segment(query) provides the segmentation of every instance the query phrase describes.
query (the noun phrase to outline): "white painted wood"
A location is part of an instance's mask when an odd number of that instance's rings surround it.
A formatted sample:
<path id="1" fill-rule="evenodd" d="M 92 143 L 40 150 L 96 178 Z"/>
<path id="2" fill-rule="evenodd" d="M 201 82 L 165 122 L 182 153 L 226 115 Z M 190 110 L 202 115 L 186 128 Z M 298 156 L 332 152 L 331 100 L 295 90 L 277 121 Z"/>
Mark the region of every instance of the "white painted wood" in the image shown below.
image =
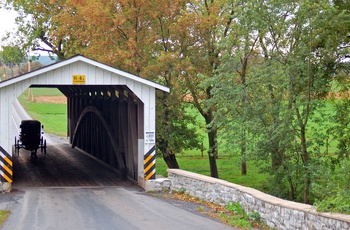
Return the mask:
<path id="1" fill-rule="evenodd" d="M 169 88 L 151 81 L 142 78 L 100 63 L 82 56 L 76 56 L 71 58 L 32 72 L 1 82 L 0 83 L 0 144 L 8 153 L 12 154 L 12 146 L 14 143 L 14 137 L 17 135 L 11 115 L 13 101 L 29 87 L 32 85 L 73 85 L 72 76 L 77 74 L 86 76 L 86 85 L 125 85 L 144 103 L 144 126 L 143 128 L 144 132 L 155 132 L 155 115 L 156 111 L 155 92 L 156 89 L 169 92 Z M 144 169 L 143 160 L 144 156 L 156 143 L 145 143 L 145 139 L 138 139 L 138 170 L 139 178 L 144 178 Z"/>
<path id="2" fill-rule="evenodd" d="M 103 71 L 103 75 L 102 73 L 103 79 L 103 84 L 107 84 L 112 82 L 112 73 L 108 71 L 104 70 Z"/>
<path id="3" fill-rule="evenodd" d="M 0 117 L 1 115 L 0 132 L 1 136 L 0 137 L 0 145 L 10 154 L 12 154 L 10 141 L 9 139 L 11 134 L 10 131 L 10 126 L 11 122 L 10 117 L 10 103 L 12 106 L 12 102 L 9 98 L 12 94 L 13 96 L 13 91 L 14 87 L 13 86 L 11 87 L 6 87 L 1 93 L 0 100 L 1 98 L 0 107 Z"/>

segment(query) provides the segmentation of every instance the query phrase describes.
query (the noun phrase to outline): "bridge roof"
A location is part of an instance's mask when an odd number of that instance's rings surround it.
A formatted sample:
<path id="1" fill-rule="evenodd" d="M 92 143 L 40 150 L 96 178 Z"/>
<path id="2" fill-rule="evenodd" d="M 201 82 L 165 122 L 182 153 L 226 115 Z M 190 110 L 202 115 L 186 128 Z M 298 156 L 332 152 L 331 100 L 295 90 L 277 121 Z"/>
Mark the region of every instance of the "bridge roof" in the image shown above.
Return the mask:
<path id="1" fill-rule="evenodd" d="M 68 66 L 77 62 L 82 62 L 89 65 L 99 68 L 105 71 L 108 71 L 115 74 L 120 77 L 140 83 L 169 93 L 170 89 L 167 87 L 162 85 L 146 79 L 140 77 L 123 71 L 115 68 L 96 61 L 85 57 L 81 55 L 77 55 L 65 60 L 44 67 L 27 73 L 13 78 L 8 79 L 4 81 L 0 82 L 0 88 L 2 88 L 15 83 L 32 78 L 39 75 L 47 73 L 51 71 L 54 71 L 60 68 L 65 68 L 63 67 Z"/>

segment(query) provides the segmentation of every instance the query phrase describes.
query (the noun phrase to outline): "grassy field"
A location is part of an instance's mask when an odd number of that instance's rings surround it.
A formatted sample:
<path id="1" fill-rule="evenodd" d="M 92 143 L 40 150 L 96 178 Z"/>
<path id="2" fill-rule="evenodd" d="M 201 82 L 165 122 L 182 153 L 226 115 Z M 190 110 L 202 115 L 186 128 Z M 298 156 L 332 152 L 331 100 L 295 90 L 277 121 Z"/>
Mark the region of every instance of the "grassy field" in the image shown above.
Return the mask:
<path id="1" fill-rule="evenodd" d="M 18 99 L 24 108 L 32 118 L 39 120 L 44 126 L 44 130 L 49 133 L 61 136 L 67 136 L 67 108 L 66 104 L 56 104 L 41 102 L 35 102 L 35 97 L 40 96 L 62 96 L 61 92 L 57 89 L 45 88 L 39 88 L 37 89 L 31 89 L 31 96 L 28 97 L 28 90 L 23 93 Z"/>
<path id="2" fill-rule="evenodd" d="M 45 127 L 45 132 L 61 136 L 66 136 L 67 130 L 66 104 L 56 104 L 35 102 L 35 98 L 40 96 L 62 96 L 61 92 L 56 89 L 36 88 L 31 90 L 31 97 L 28 98 L 28 91 L 25 91 L 19 98 L 19 100 L 31 117 L 40 121 Z M 238 184 L 262 190 L 264 181 L 266 181 L 267 176 L 258 172 L 258 168 L 254 164 L 248 163 L 248 175 L 242 176 L 240 172 L 240 161 L 238 157 L 226 154 L 221 156 L 217 160 L 217 165 L 220 178 Z M 177 159 L 181 169 L 209 176 L 210 174 L 208 157 L 205 150 L 203 153 L 198 150 L 185 151 L 183 154 L 177 154 Z M 158 157 L 156 167 L 156 171 L 158 175 L 168 176 L 166 172 L 167 167 L 164 161 L 161 157 Z M 203 136 L 203 142 L 204 148 L 207 148 L 207 140 L 204 129 L 200 130 L 200 132 Z M 199 122 L 203 122 L 203 128 L 204 126 L 204 122 L 201 117 L 198 117 Z M 192 113 L 196 111 L 188 109 Z"/>
<path id="3" fill-rule="evenodd" d="M 267 175 L 265 174 L 259 173 L 258 168 L 252 163 L 248 163 L 248 175 L 241 175 L 240 161 L 238 157 L 234 156 L 229 156 L 225 155 L 220 157 L 217 160 L 218 173 L 220 178 L 227 181 L 245 186 L 255 188 L 263 191 L 264 183 L 267 179 Z M 193 172 L 204 175 L 210 176 L 209 161 L 207 155 L 202 156 L 198 153 L 197 155 L 189 155 L 185 153 L 176 156 L 178 162 L 181 169 Z M 158 157 L 157 162 L 156 169 L 157 174 L 160 175 L 167 176 L 166 171 L 167 167 L 164 161 L 161 157 Z"/>

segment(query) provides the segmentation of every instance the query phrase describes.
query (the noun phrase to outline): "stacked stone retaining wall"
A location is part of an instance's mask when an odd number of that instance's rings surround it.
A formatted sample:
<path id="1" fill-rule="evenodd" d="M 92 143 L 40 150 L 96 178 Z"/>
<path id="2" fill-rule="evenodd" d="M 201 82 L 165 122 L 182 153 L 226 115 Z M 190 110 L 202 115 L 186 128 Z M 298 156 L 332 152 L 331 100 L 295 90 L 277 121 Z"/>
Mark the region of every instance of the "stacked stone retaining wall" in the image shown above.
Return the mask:
<path id="1" fill-rule="evenodd" d="M 203 200 L 222 205 L 225 205 L 231 202 L 239 202 L 247 213 L 254 212 L 259 213 L 262 221 L 272 228 L 277 229 L 281 229 L 320 230 L 341 230 L 350 229 L 350 215 L 337 214 L 333 213 L 321 213 L 316 211 L 314 206 L 294 202 L 277 198 L 254 189 L 245 187 L 222 180 L 178 169 L 168 169 L 168 180 L 162 179 L 156 187 L 163 189 L 170 189 L 174 191 L 184 191 L 188 194 Z"/>

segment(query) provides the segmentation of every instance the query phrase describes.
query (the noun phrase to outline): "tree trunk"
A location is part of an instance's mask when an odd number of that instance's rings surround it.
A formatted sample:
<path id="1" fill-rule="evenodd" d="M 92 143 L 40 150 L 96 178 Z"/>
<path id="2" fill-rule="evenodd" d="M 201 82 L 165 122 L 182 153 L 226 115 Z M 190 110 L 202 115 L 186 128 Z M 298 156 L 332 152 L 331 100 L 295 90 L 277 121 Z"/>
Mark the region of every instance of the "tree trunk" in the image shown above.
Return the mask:
<path id="1" fill-rule="evenodd" d="M 310 188 L 311 182 L 309 173 L 307 172 L 305 176 L 304 183 L 304 203 L 309 204 L 310 202 Z"/>
<path id="2" fill-rule="evenodd" d="M 279 141 L 273 141 L 272 143 L 273 145 L 271 149 L 271 163 L 272 171 L 275 172 L 279 169 L 278 168 L 282 166 L 283 164 L 283 158 L 284 152 L 283 154 L 282 150 L 279 150 Z"/>
<path id="3" fill-rule="evenodd" d="M 218 156 L 217 139 L 217 130 L 213 128 L 209 130 L 208 130 L 209 148 L 208 153 L 209 157 L 209 161 L 210 167 L 211 177 L 218 178 L 219 178 L 218 171 L 217 167 L 216 160 Z"/>
<path id="4" fill-rule="evenodd" d="M 247 175 L 247 165 L 245 159 L 242 159 L 241 166 L 241 174 L 243 175 Z"/>
<path id="5" fill-rule="evenodd" d="M 243 175 L 247 175 L 247 171 L 246 156 L 246 141 L 245 130 L 243 127 L 242 135 L 241 152 L 241 174 Z"/>
<path id="6" fill-rule="evenodd" d="M 304 203 L 309 204 L 310 202 L 310 194 L 309 194 L 311 182 L 310 176 L 309 165 L 309 154 L 307 150 L 306 137 L 306 129 L 304 124 L 302 127 L 301 125 L 301 141 L 302 153 L 302 157 L 304 169 L 304 184 L 303 199 Z"/>
<path id="7" fill-rule="evenodd" d="M 213 155 L 209 154 L 209 161 L 210 167 L 211 177 L 215 178 L 219 178 L 218 172 L 217 168 L 216 159 L 215 155 Z"/>
<path id="8" fill-rule="evenodd" d="M 168 155 L 163 155 L 163 158 L 166 163 L 168 167 L 168 168 L 175 169 L 179 169 L 179 167 L 178 163 L 176 159 L 176 155 L 174 154 L 166 154 Z"/>
<path id="9" fill-rule="evenodd" d="M 169 168 L 178 169 L 179 167 L 178 163 L 176 159 L 176 155 L 171 152 L 168 147 L 168 141 L 164 139 L 158 138 L 160 139 L 158 143 L 158 148 L 162 154 L 163 158 L 166 163 L 168 167 Z"/>

